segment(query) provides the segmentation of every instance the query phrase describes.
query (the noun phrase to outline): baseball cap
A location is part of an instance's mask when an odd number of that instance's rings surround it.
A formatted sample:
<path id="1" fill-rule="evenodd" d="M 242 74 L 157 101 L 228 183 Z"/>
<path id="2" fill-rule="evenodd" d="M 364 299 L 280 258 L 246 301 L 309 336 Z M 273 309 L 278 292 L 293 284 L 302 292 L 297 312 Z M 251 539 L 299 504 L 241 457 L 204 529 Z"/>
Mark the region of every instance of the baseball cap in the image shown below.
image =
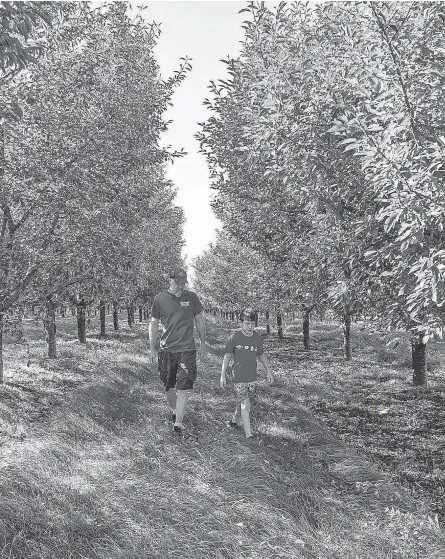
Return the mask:
<path id="1" fill-rule="evenodd" d="M 185 283 L 183 284 L 187 283 L 187 275 L 185 271 L 181 268 L 176 268 L 170 272 L 170 278 L 175 280 L 175 282 L 180 284 Z"/>

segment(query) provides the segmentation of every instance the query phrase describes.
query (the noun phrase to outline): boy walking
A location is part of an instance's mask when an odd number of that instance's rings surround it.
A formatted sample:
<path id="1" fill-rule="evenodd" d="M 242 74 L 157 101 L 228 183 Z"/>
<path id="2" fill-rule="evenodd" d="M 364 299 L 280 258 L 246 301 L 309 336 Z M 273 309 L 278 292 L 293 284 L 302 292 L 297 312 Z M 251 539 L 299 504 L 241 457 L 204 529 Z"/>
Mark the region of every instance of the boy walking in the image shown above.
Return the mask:
<path id="1" fill-rule="evenodd" d="M 225 387 L 227 383 L 226 373 L 231 359 L 233 358 L 233 382 L 237 400 L 237 405 L 233 416 L 229 422 L 230 427 L 237 427 L 241 418 L 245 434 L 248 439 L 253 437 L 250 425 L 250 397 L 254 392 L 257 375 L 257 358 L 265 369 L 267 374 L 267 379 L 271 384 L 274 380 L 266 357 L 263 352 L 263 341 L 261 336 L 254 331 L 255 321 L 255 312 L 251 309 L 245 309 L 240 314 L 241 329 L 233 333 L 227 342 L 222 367 L 220 383 L 221 387 Z"/>

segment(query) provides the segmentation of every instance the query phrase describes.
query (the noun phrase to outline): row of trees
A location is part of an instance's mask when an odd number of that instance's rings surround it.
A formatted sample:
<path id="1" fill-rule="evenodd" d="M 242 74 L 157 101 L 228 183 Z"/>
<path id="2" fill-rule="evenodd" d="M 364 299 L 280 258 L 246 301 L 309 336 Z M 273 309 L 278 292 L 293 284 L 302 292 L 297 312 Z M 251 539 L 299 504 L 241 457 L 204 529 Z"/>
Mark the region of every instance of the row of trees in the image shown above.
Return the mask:
<path id="1" fill-rule="evenodd" d="M 20 305 L 38 303 L 45 311 L 45 323 L 50 358 L 56 355 L 55 328 L 55 307 L 67 303 L 77 307 L 80 340 L 85 342 L 85 308 L 95 300 L 104 308 L 105 301 L 127 306 L 147 302 L 159 288 L 163 272 L 181 261 L 183 213 L 173 204 L 175 189 L 165 176 L 166 163 L 183 154 L 159 147 L 159 136 L 169 126 L 164 115 L 174 92 L 191 68 L 186 58 L 171 78 L 162 80 L 153 52 L 159 33 L 158 27 L 145 21 L 140 12 L 130 20 L 125 2 L 109 2 L 96 8 L 87 3 L 5 3 L 0 8 L 1 32 L 8 38 L 0 44 L 1 134 L 2 140 L 0 182 L 0 382 L 2 378 L 2 331 L 6 316 L 11 317 Z"/>
<path id="2" fill-rule="evenodd" d="M 411 331 L 415 384 L 426 382 L 426 345 L 430 336 L 442 336 L 445 281 L 444 209 L 445 110 L 442 101 L 445 85 L 443 24 L 445 20 L 445 5 L 432 2 L 339 2 L 310 5 L 283 3 L 271 10 L 262 3 L 248 3 L 249 19 L 244 23 L 245 37 L 240 58 L 225 60 L 230 78 L 211 83 L 212 98 L 205 102 L 212 114 L 200 127 L 198 138 L 210 168 L 215 195 L 212 207 L 224 226 L 226 238 L 219 240 L 207 256 L 197 261 L 197 270 L 204 269 L 230 241 L 249 252 L 245 261 L 262 261 L 253 267 L 264 271 L 260 293 L 278 309 L 284 304 L 314 304 L 327 302 L 342 316 L 346 338 L 346 357 L 350 357 L 349 331 L 351 319 L 362 315 L 387 328 Z M 198 273 L 201 289 L 210 293 L 204 274 Z M 230 300 L 230 282 L 219 303 Z"/>

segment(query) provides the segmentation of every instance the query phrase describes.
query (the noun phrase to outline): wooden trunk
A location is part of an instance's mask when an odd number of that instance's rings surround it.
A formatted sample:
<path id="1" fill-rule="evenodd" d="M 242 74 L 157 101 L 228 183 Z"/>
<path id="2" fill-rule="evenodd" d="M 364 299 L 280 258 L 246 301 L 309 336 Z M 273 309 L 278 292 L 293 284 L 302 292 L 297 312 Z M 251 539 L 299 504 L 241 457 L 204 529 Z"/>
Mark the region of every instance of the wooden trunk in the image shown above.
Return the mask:
<path id="1" fill-rule="evenodd" d="M 305 351 L 310 349 L 310 335 L 309 337 L 310 329 L 310 311 L 305 310 L 307 311 L 304 311 L 303 320 L 303 343 Z"/>
<path id="2" fill-rule="evenodd" d="M 86 302 L 82 299 L 77 305 L 77 320 L 78 334 L 78 338 L 81 343 L 86 343 Z"/>
<path id="3" fill-rule="evenodd" d="M 283 335 L 282 320 L 282 316 L 281 314 L 277 314 L 276 319 L 277 323 L 278 335 L 279 339 L 283 339 Z"/>
<path id="4" fill-rule="evenodd" d="M 46 303 L 46 315 L 44 320 L 44 324 L 46 332 L 46 340 L 48 348 L 48 358 L 57 358 L 56 335 L 55 308 L 54 302 L 50 298 Z"/>
<path id="5" fill-rule="evenodd" d="M 3 384 L 4 380 L 3 373 L 3 316 L 4 315 L 0 314 L 0 384 Z"/>
<path id="6" fill-rule="evenodd" d="M 414 385 L 427 385 L 427 365 L 426 350 L 427 348 L 426 343 L 423 343 L 423 336 L 421 335 L 416 338 L 412 340 L 412 357 L 413 377 L 413 381 Z"/>
<path id="7" fill-rule="evenodd" d="M 105 302 L 104 300 L 100 300 L 99 306 L 100 314 L 100 336 L 105 338 L 106 334 L 106 309 Z"/>
<path id="8" fill-rule="evenodd" d="M 117 331 L 119 330 L 119 317 L 118 304 L 117 302 L 113 302 L 113 320 L 114 330 Z"/>
<path id="9" fill-rule="evenodd" d="M 351 334 L 350 330 L 351 324 L 351 318 L 350 314 L 345 314 L 344 317 L 343 329 L 344 349 L 344 355 L 345 359 L 349 361 L 352 360 L 351 339 Z"/>

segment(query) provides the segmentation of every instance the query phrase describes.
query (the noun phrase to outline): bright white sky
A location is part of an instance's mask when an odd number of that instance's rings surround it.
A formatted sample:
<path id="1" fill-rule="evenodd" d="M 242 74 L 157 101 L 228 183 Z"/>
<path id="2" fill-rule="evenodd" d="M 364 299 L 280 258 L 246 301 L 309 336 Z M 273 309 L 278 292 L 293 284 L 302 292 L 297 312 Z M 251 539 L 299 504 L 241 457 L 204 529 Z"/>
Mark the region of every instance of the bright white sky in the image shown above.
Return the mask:
<path id="1" fill-rule="evenodd" d="M 176 149 L 184 148 L 189 154 L 182 159 L 176 161 L 169 169 L 168 176 L 175 184 L 178 189 L 177 204 L 183 207 L 186 219 L 184 234 L 186 242 L 185 255 L 188 262 L 203 251 L 211 241 L 215 240 L 215 229 L 221 227 L 209 208 L 211 195 L 209 174 L 204 156 L 198 153 L 199 145 L 193 136 L 198 130 L 197 123 L 206 120 L 210 114 L 202 104 L 209 93 L 207 87 L 211 79 L 222 79 L 226 77 L 225 66 L 219 59 L 238 56 L 244 31 L 241 26 L 247 14 L 238 14 L 239 10 L 247 6 L 247 2 L 235 1 L 176 1 L 157 0 L 146 2 L 131 2 L 134 6 L 141 5 L 148 6 L 144 13 L 147 20 L 161 23 L 161 35 L 155 52 L 163 77 L 171 76 L 174 70 L 179 68 L 179 58 L 188 55 L 192 60 L 193 69 L 174 95 L 173 100 L 174 105 L 167 114 L 167 118 L 173 120 L 169 130 L 162 138 L 163 145 L 169 144 Z"/>

